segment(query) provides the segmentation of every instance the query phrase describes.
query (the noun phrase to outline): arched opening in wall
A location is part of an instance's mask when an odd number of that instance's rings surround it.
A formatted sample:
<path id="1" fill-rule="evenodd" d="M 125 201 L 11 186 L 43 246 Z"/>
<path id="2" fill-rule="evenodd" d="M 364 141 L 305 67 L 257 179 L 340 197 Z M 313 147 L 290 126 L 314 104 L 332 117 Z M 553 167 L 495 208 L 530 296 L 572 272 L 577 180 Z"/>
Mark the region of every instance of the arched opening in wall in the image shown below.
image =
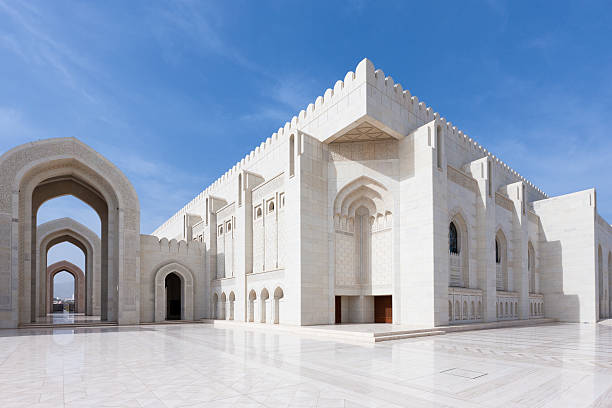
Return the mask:
<path id="1" fill-rule="evenodd" d="M 227 308 L 227 298 L 225 292 L 222 292 L 220 299 L 220 305 L 219 309 L 222 310 L 222 313 L 220 317 L 218 318 L 222 319 L 226 319 L 228 315 Z"/>
<path id="2" fill-rule="evenodd" d="M 292 177 L 295 175 L 295 136 L 292 134 L 289 139 L 289 176 Z"/>
<path id="3" fill-rule="evenodd" d="M 508 291 L 507 256 L 507 241 L 505 235 L 501 229 L 497 233 L 495 239 L 495 251 L 496 273 L 496 289 L 499 291 Z"/>
<path id="4" fill-rule="evenodd" d="M 260 301 L 261 305 L 260 310 L 260 320 L 258 320 L 262 323 L 266 323 L 267 321 L 268 313 L 267 313 L 269 306 L 269 294 L 268 290 L 265 288 L 261 290 Z"/>
<path id="5" fill-rule="evenodd" d="M 535 275 L 536 277 L 535 254 L 535 250 L 530 240 L 528 243 L 528 264 L 529 286 L 529 293 L 536 293 L 536 280 Z"/>
<path id="6" fill-rule="evenodd" d="M 597 266 L 598 271 L 599 301 L 599 317 L 600 319 L 605 317 L 605 301 L 604 290 L 603 257 L 602 248 L 600 244 L 598 247 L 598 258 L 597 262 L 598 268 Z"/>
<path id="7" fill-rule="evenodd" d="M 181 279 L 176 273 L 169 273 L 165 279 L 166 301 L 166 320 L 182 320 L 181 311 L 182 301 L 181 296 L 182 288 Z"/>
<path id="8" fill-rule="evenodd" d="M 76 279 L 72 274 L 66 271 L 62 271 L 54 275 L 52 285 L 52 300 L 51 309 L 53 313 L 57 312 L 59 313 L 70 312 L 77 313 L 76 304 L 77 296 Z"/>
<path id="9" fill-rule="evenodd" d="M 454 287 L 469 287 L 469 245 L 467 229 L 467 225 L 461 214 L 456 214 L 452 219 L 449 225 L 448 237 L 449 241 L 449 286 Z"/>
<path id="10" fill-rule="evenodd" d="M 212 311 L 211 315 L 212 319 L 218 319 L 218 307 L 219 299 L 217 293 L 213 293 L 212 300 Z"/>
<path id="11" fill-rule="evenodd" d="M 229 320 L 234 320 L 234 309 L 235 295 L 233 291 L 231 291 L 229 297 Z"/>
<path id="12" fill-rule="evenodd" d="M 32 289 L 32 310 L 36 316 L 36 321 L 54 322 L 73 323 L 100 319 L 100 243 L 101 221 L 99 215 L 88 204 L 72 195 L 66 195 L 53 198 L 43 202 L 38 208 L 36 230 L 37 242 L 32 242 L 36 256 L 32 263 L 32 275 L 36 284 Z M 65 261 L 79 268 L 80 273 L 84 273 L 84 288 L 75 292 L 79 295 L 73 300 L 64 297 L 53 301 L 51 293 L 53 285 L 48 279 L 47 268 L 60 261 Z M 55 308 L 75 313 L 69 316 L 49 315 Z M 94 316 L 86 318 L 79 315 Z M 63 215 L 71 217 L 57 218 Z M 82 279 L 76 279 L 80 284 Z"/>
<path id="13" fill-rule="evenodd" d="M 52 312 L 49 306 L 51 302 L 50 285 L 48 281 L 47 270 L 48 266 L 59 261 L 67 261 L 79 267 L 85 274 L 85 286 L 82 299 L 85 307 L 75 307 L 80 313 L 84 313 L 91 317 L 85 318 L 78 317 L 78 320 L 99 320 L 100 312 L 100 238 L 96 233 L 84 225 L 70 218 L 60 218 L 37 225 L 37 232 L 38 240 L 36 244 L 37 256 L 35 261 L 38 275 L 37 281 L 42 284 L 37 285 L 36 301 L 38 318 L 45 321 L 51 320 L 47 314 Z M 73 316 L 73 321 L 77 317 Z"/>
<path id="14" fill-rule="evenodd" d="M 60 282 L 70 279 L 70 289 L 67 288 L 65 284 L 60 284 L 60 292 L 56 290 L 56 279 L 58 272 L 53 276 L 47 272 L 44 286 L 50 291 L 46 296 L 45 306 L 40 308 L 39 319 L 44 315 L 46 316 L 50 313 L 60 312 L 65 312 L 82 314 L 85 313 L 85 298 L 88 293 L 79 293 L 76 287 L 76 279 L 71 271 L 63 270 L 58 273 L 61 274 Z M 68 262 L 78 267 L 81 271 L 85 270 L 85 251 L 71 242 L 63 242 L 51 246 L 47 251 L 47 261 L 45 267 L 46 271 L 55 264 L 61 262 Z M 43 319 L 46 320 L 57 320 L 57 316 L 51 316 L 55 319 Z M 41 284 L 40 291 L 44 290 Z M 67 320 L 67 315 L 62 320 Z"/>
<path id="15" fill-rule="evenodd" d="M 138 198 L 133 187 L 119 169 L 95 151 L 74 138 L 57 138 L 38 141 L 18 146 L 0 156 L 0 173 L 8 188 L 9 194 L 0 197 L 0 214 L 11 214 L 0 221 L 0 234 L 11 233 L 13 238 L 9 244 L 0 239 L 0 281 L 10 280 L 14 285 L 0 285 L 0 318 L 3 326 L 12 327 L 37 321 L 37 289 L 42 283 L 38 276 L 37 220 L 41 206 L 52 199 L 65 196 L 74 196 L 88 205 L 97 213 L 101 227 L 101 319 L 125 324 L 138 323 L 140 316 L 138 297 L 140 274 L 138 260 L 140 223 Z"/>
<path id="16" fill-rule="evenodd" d="M 279 324 L 280 322 L 280 309 L 281 299 L 283 299 L 284 295 L 284 294 L 283 290 L 279 287 L 277 287 L 274 292 L 274 316 L 273 323 L 275 324 Z"/>
<path id="17" fill-rule="evenodd" d="M 249 302 L 248 313 L 248 322 L 254 322 L 255 320 L 255 304 L 257 297 L 255 290 L 251 290 L 249 294 L 249 299 L 248 297 Z"/>

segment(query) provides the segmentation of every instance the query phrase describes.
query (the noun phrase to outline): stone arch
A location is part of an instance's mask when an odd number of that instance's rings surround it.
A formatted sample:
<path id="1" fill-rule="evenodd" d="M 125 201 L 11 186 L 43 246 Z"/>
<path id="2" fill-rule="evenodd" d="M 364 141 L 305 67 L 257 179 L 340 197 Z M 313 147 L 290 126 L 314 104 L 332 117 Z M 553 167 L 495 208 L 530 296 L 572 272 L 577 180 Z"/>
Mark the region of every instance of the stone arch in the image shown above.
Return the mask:
<path id="1" fill-rule="evenodd" d="M 235 295 L 233 291 L 231 291 L 228 298 L 229 300 L 229 320 L 234 320 L 234 309 Z"/>
<path id="2" fill-rule="evenodd" d="M 154 294 L 155 300 L 155 322 L 166 321 L 166 293 L 165 282 L 166 278 L 169 274 L 173 273 L 179 277 L 181 281 L 181 320 L 194 320 L 194 282 L 192 272 L 185 266 L 177 262 L 171 262 L 160 267 L 156 270 L 154 282 L 155 282 Z"/>
<path id="3" fill-rule="evenodd" d="M 36 259 L 37 268 L 39 275 L 37 293 L 37 316 L 43 316 L 50 311 L 50 304 L 45 300 L 49 297 L 47 291 L 48 286 L 43 283 L 46 281 L 47 255 L 50 248 L 62 242 L 69 242 L 81 249 L 85 255 L 85 308 L 84 313 L 88 315 L 100 315 L 100 267 L 101 248 L 100 239 L 96 233 L 87 227 L 70 218 L 61 218 L 41 224 L 37 228 L 37 237 L 38 241 Z"/>
<path id="4" fill-rule="evenodd" d="M 218 307 L 219 297 L 217 293 L 215 292 L 212 297 L 212 309 L 211 318 L 213 319 L 217 319 Z"/>
<path id="5" fill-rule="evenodd" d="M 449 231 L 449 286 L 462 287 L 470 287 L 469 276 L 469 238 L 468 227 L 466 222 L 460 211 L 457 210 L 451 218 L 448 225 Z M 451 249 L 451 233 L 454 229 L 456 233 L 456 252 Z"/>
<path id="6" fill-rule="evenodd" d="M 249 300 L 248 315 L 248 322 L 254 322 L 255 320 L 255 303 L 257 299 L 256 291 L 253 289 L 250 290 L 248 300 Z"/>
<path id="7" fill-rule="evenodd" d="M 508 273 L 507 269 L 508 265 L 508 249 L 506 236 L 501 228 L 499 228 L 495 236 L 495 250 L 496 272 L 496 289 L 499 291 L 508 291 Z"/>
<path id="8" fill-rule="evenodd" d="M 227 310 L 227 297 L 225 293 L 226 292 L 222 292 L 220 298 L 219 303 L 220 301 L 219 310 L 221 311 L 221 315 L 219 319 L 223 320 L 227 319 L 229 314 Z"/>
<path id="9" fill-rule="evenodd" d="M 53 298 L 53 281 L 56 274 L 64 271 L 69 273 L 74 277 L 75 287 L 74 299 L 75 301 L 75 313 L 83 313 L 85 309 L 85 274 L 79 267 L 68 261 L 64 260 L 55 263 L 46 268 L 46 284 L 47 288 L 46 293 L 47 293 L 46 300 L 48 310 L 51 311 L 51 306 Z"/>
<path id="10" fill-rule="evenodd" d="M 274 295 L 273 312 L 273 323 L 275 324 L 279 324 L 280 322 L 280 307 L 281 301 L 284 297 L 284 293 L 283 289 L 279 286 L 274 290 L 273 297 Z"/>
<path id="11" fill-rule="evenodd" d="M 133 186 L 121 171 L 101 155 L 75 138 L 56 138 L 21 145 L 0 156 L 0 236 L 14 236 L 12 246 L 9 240 L 0 240 L 0 327 L 15 327 L 20 323 L 27 323 L 36 319 L 35 289 L 38 284 L 33 243 L 37 243 L 36 218 L 39 207 L 45 202 L 53 198 L 65 195 L 72 195 L 90 205 L 98 214 L 101 220 L 101 318 L 124 324 L 138 323 L 140 302 L 139 237 L 140 227 L 138 198 Z"/>
<path id="12" fill-rule="evenodd" d="M 528 252 L 527 250 L 528 258 L 528 265 L 529 293 L 536 293 L 536 255 L 535 250 L 531 241 L 528 241 Z"/>
<path id="13" fill-rule="evenodd" d="M 259 321 L 262 323 L 266 323 L 267 319 L 270 314 L 269 312 L 268 314 L 269 304 L 269 294 L 268 289 L 264 288 L 261 290 L 260 297 L 260 317 Z"/>

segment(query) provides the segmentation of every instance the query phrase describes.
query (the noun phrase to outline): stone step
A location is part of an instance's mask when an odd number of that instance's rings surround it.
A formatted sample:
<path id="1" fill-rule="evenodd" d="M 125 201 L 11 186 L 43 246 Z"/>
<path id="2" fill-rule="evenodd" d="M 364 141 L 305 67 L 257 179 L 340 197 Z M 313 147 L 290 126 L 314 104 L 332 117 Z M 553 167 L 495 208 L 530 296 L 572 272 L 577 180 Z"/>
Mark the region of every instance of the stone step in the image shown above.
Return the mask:
<path id="1" fill-rule="evenodd" d="M 18 328 L 27 329 L 38 329 L 49 328 L 53 329 L 64 328 L 70 328 L 93 327 L 114 327 L 119 325 L 115 322 L 85 322 L 81 323 L 36 323 L 20 324 Z"/>
<path id="2" fill-rule="evenodd" d="M 383 336 L 374 336 L 374 342 L 378 343 L 379 342 L 397 340 L 413 338 L 440 335 L 444 335 L 446 331 L 438 330 L 431 331 L 422 331 L 411 333 L 395 334 L 391 334 Z"/>

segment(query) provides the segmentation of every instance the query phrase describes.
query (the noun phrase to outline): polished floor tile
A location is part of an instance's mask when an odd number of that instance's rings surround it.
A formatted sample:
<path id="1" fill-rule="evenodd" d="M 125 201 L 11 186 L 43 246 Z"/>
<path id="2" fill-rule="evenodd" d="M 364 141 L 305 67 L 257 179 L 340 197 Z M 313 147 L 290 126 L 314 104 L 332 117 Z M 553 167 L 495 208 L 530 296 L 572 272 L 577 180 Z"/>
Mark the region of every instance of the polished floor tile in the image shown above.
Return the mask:
<path id="1" fill-rule="evenodd" d="M 13 407 L 608 407 L 612 406 L 612 325 L 559 324 L 466 332 L 373 344 L 358 345 L 276 332 L 253 331 L 236 328 L 215 328 L 205 324 L 63 329 L 0 330 L 0 407 Z"/>

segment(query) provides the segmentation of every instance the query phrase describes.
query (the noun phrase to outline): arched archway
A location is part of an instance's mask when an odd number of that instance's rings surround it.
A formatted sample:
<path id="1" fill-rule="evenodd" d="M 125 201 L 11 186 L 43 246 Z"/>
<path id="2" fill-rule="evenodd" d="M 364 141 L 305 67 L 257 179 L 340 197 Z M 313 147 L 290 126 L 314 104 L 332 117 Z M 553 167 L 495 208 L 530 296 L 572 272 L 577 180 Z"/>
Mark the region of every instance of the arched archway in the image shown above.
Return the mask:
<path id="1" fill-rule="evenodd" d="M 467 225 L 461 213 L 457 212 L 451 219 L 449 225 L 449 278 L 449 286 L 458 287 L 470 287 L 469 276 L 469 245 Z"/>
<path id="2" fill-rule="evenodd" d="M 74 277 L 75 289 L 74 293 L 75 309 L 75 313 L 84 313 L 85 307 L 85 274 L 79 267 L 68 261 L 62 261 L 55 263 L 46 268 L 46 305 L 48 312 L 52 311 L 54 280 L 55 275 L 61 272 L 68 272 Z"/>
<path id="3" fill-rule="evenodd" d="M 155 301 L 155 322 L 167 320 L 168 316 L 168 294 L 166 284 L 168 275 L 173 274 L 172 281 L 172 288 L 177 291 L 176 286 L 180 284 L 180 296 L 179 300 L 180 306 L 180 320 L 193 320 L 194 316 L 194 286 L 193 275 L 189 269 L 183 265 L 176 262 L 172 262 L 158 268 L 155 277 L 155 287 L 154 291 Z M 173 298 L 176 302 L 177 297 L 173 291 Z M 173 313 L 173 318 L 176 318 L 177 314 Z"/>
<path id="4" fill-rule="evenodd" d="M 255 304 L 257 297 L 255 290 L 251 289 L 248 300 L 249 300 L 248 315 L 248 322 L 254 322 L 255 318 Z"/>
<path id="5" fill-rule="evenodd" d="M 507 256 L 508 254 L 506 237 L 503 231 L 499 229 L 496 234 L 495 239 L 495 251 L 496 273 L 496 289 L 499 291 L 508 291 L 508 275 L 507 271 L 508 261 Z"/>
<path id="6" fill-rule="evenodd" d="M 72 195 L 89 205 L 97 212 L 101 222 L 101 296 L 102 319 L 114 321 L 125 324 L 138 323 L 140 318 L 139 285 L 139 205 L 136 193 L 132 185 L 120 170 L 98 153 L 75 138 L 59 138 L 44 140 L 19 146 L 0 156 L 0 236 L 15 236 L 13 243 L 9 240 L 0 240 L 0 325 L 4 327 L 15 327 L 20 323 L 28 323 L 36 319 L 36 288 L 39 284 L 36 269 L 36 247 L 37 237 L 36 218 L 38 210 L 43 203 L 53 198 L 65 195 Z"/>
<path id="7" fill-rule="evenodd" d="M 100 286 L 101 282 L 100 264 L 101 250 L 99 236 L 87 227 L 70 218 L 61 218 L 39 225 L 37 235 L 38 240 L 36 261 L 41 283 L 37 289 L 39 305 L 45 305 L 47 297 L 47 287 L 44 283 L 47 266 L 47 255 L 51 247 L 63 242 L 68 242 L 80 248 L 85 255 L 85 313 L 89 315 L 100 315 Z M 37 306 L 39 316 L 43 316 L 51 310 L 47 307 Z"/>
<path id="8" fill-rule="evenodd" d="M 275 324 L 279 324 L 280 322 L 280 305 L 281 301 L 284 297 L 284 293 L 281 287 L 277 287 L 274 291 L 274 301 L 273 322 Z"/>
<path id="9" fill-rule="evenodd" d="M 269 308 L 269 293 L 267 289 L 263 288 L 261 292 L 260 299 L 260 317 L 259 321 L 262 323 L 266 323 L 269 314 L 267 309 Z"/>
<path id="10" fill-rule="evenodd" d="M 229 297 L 229 315 L 228 319 L 230 320 L 234 320 L 234 309 L 235 295 L 233 291 L 231 291 Z"/>
<path id="11" fill-rule="evenodd" d="M 529 286 L 529 293 L 536 293 L 536 256 L 534 248 L 530 240 L 528 243 L 528 264 Z"/>

